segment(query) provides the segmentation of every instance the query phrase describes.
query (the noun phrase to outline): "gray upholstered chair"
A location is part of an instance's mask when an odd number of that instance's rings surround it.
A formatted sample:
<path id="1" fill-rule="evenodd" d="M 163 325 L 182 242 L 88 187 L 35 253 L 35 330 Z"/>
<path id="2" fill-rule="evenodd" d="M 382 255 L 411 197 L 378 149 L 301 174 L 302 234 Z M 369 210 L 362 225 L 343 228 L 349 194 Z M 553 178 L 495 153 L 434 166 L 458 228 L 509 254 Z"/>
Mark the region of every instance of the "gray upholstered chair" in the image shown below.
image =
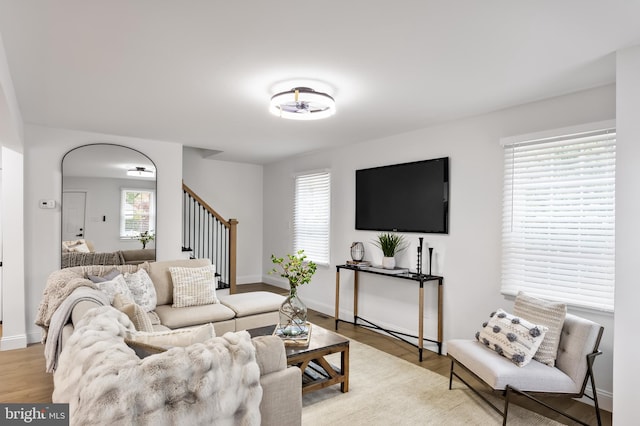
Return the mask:
<path id="1" fill-rule="evenodd" d="M 592 321 L 571 314 L 567 314 L 563 325 L 555 367 L 551 367 L 534 360 L 521 368 L 475 340 L 451 340 L 447 342 L 447 351 L 451 361 L 449 389 L 451 389 L 454 375 L 486 402 L 503 417 L 503 425 L 506 424 L 511 393 L 519 394 L 581 424 L 586 423 L 539 400 L 536 396 L 543 395 L 562 396 L 572 398 L 586 396 L 594 401 L 598 426 L 601 420 L 593 374 L 593 363 L 596 356 L 602 353 L 598 349 L 604 327 Z M 505 398 L 503 411 L 472 386 L 453 369 L 458 365 Z M 591 382 L 593 397 L 584 393 L 588 381 Z"/>

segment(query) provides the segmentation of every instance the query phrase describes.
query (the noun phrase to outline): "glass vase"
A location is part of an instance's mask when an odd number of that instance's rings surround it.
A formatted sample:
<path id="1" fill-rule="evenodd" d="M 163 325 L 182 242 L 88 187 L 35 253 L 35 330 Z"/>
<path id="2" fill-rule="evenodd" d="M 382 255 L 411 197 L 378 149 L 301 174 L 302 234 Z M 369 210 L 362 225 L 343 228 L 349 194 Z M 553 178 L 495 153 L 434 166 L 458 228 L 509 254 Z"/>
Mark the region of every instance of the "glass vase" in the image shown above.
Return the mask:
<path id="1" fill-rule="evenodd" d="M 291 336 L 296 336 L 302 333 L 306 332 L 307 312 L 307 308 L 297 295 L 297 289 L 291 285 L 289 294 L 280 307 L 279 314 L 280 327 L 284 335 Z"/>

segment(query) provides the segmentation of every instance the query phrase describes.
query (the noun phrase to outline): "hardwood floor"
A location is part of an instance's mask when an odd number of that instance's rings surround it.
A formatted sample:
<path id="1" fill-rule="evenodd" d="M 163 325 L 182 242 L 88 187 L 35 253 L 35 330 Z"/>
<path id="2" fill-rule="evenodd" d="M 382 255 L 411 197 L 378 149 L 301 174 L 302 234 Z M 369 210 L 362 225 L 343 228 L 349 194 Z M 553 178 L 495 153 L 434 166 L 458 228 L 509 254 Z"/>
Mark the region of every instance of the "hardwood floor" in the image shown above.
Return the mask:
<path id="1" fill-rule="evenodd" d="M 45 372 L 44 364 L 43 345 L 33 344 L 24 349 L 0 352 L 0 402 L 45 403 L 50 402 L 53 389 L 52 375 Z M 422 363 L 418 361 L 417 350 L 412 346 L 398 340 L 362 327 L 357 327 L 347 323 L 340 323 L 338 332 L 347 337 L 366 344 L 446 377 L 449 377 L 450 362 L 448 358 L 428 350 L 424 351 Z M 592 407 L 577 401 L 551 398 L 546 400 L 590 424 L 596 424 L 594 411 Z M 334 317 L 310 310 L 308 319 L 313 323 L 330 330 L 334 329 Z M 265 284 L 258 283 L 238 286 L 238 292 L 263 290 L 286 294 L 285 290 Z M 563 423 L 569 421 L 549 410 L 536 406 L 531 406 L 532 410 Z M 602 410 L 603 425 L 608 426 L 612 424 L 611 413 Z M 527 401 L 518 401 L 519 405 L 528 406 Z"/>

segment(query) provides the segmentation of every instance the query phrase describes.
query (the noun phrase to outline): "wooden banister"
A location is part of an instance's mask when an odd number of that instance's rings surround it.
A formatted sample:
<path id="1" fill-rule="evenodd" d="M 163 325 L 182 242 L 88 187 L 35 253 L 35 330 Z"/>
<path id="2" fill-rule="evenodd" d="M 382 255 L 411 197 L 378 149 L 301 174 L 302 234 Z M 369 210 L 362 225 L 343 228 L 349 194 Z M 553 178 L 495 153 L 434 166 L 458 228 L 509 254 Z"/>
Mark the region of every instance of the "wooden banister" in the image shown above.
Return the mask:
<path id="1" fill-rule="evenodd" d="M 212 262 L 215 262 L 213 258 L 226 259 L 228 263 L 228 282 L 230 294 L 236 293 L 236 285 L 237 275 L 236 271 L 237 265 L 237 231 L 238 219 L 225 219 L 183 182 L 182 185 L 183 191 L 198 207 L 203 209 L 221 225 L 226 229 L 228 238 L 227 242 L 226 253 L 213 253 L 213 247 L 209 252 L 209 245 L 206 246 L 208 254 L 203 256 L 212 258 Z M 201 225 L 198 221 L 198 231 L 202 233 L 215 233 L 211 226 Z M 189 224 L 183 224 L 183 230 L 186 226 L 189 232 L 194 230 L 191 226 L 190 218 L 184 218 L 182 220 L 189 220 Z M 208 236 L 201 235 L 198 240 L 205 240 Z M 194 255 L 199 255 L 197 246 L 194 250 Z M 219 270 L 223 268 L 217 265 Z M 193 225 L 195 228 L 195 218 Z"/>

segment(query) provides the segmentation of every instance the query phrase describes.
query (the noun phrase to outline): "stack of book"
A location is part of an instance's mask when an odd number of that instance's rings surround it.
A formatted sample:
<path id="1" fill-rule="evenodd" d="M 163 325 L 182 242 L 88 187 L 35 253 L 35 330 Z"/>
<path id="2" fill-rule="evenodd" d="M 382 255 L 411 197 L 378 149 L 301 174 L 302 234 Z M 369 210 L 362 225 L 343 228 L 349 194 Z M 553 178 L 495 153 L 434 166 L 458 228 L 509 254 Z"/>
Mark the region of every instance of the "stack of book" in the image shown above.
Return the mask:
<path id="1" fill-rule="evenodd" d="M 367 267 L 371 266 L 371 265 L 370 261 L 357 261 L 349 260 L 345 263 L 348 265 L 360 267 Z"/>

